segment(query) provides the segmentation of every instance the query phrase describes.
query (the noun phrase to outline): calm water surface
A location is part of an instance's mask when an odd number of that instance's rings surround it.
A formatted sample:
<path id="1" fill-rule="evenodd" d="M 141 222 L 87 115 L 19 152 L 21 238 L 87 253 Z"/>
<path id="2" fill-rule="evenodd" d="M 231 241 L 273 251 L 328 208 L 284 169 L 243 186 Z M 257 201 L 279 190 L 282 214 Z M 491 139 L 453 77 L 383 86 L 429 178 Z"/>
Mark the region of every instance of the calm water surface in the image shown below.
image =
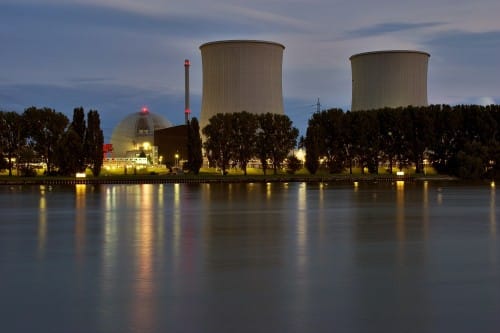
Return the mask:
<path id="1" fill-rule="evenodd" d="M 500 328 L 500 239 L 496 190 L 488 185 L 438 184 L 431 183 L 359 185 L 289 183 L 285 184 L 229 184 L 101 185 L 0 187 L 0 332 L 7 332 L 291 332 L 498 332 Z"/>

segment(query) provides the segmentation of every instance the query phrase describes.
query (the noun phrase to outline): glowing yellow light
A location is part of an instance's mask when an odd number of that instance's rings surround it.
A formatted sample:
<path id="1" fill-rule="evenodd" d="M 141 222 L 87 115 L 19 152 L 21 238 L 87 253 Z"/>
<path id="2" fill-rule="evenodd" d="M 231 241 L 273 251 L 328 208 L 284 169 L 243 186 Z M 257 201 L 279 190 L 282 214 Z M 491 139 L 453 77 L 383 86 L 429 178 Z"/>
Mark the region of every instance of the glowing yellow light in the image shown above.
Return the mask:
<path id="1" fill-rule="evenodd" d="M 399 171 L 395 174 L 398 176 L 404 176 L 405 172 L 404 174 L 404 171 Z"/>
<path id="2" fill-rule="evenodd" d="M 151 146 L 152 145 L 148 142 L 144 142 L 143 144 L 143 148 L 146 150 L 150 150 Z"/>
<path id="3" fill-rule="evenodd" d="M 495 188 L 496 186 L 494 181 L 493 180 L 490 184 L 491 188 Z"/>
<path id="4" fill-rule="evenodd" d="M 296 156 L 301 162 L 305 162 L 305 153 L 303 149 L 301 148 L 300 150 L 299 148 L 296 154 Z"/>
<path id="5" fill-rule="evenodd" d="M 82 173 L 76 173 L 75 177 L 78 178 L 86 178 L 86 174 L 84 172 Z"/>

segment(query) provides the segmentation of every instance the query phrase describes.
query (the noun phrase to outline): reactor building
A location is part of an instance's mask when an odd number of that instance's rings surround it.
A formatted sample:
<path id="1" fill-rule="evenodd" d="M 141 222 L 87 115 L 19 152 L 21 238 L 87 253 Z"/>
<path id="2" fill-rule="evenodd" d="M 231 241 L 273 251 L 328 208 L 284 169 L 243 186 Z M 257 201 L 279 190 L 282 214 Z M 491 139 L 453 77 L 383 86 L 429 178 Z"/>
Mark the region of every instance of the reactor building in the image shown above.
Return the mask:
<path id="1" fill-rule="evenodd" d="M 115 128 L 112 133 L 111 142 L 114 158 L 130 159 L 146 154 L 151 162 L 156 163 L 158 156 L 154 142 L 155 131 L 161 129 L 173 126 L 169 121 L 162 116 L 151 112 L 145 107 L 138 112 L 133 113 L 124 118 Z"/>
<path id="2" fill-rule="evenodd" d="M 255 114 L 273 113 L 284 114 L 283 105 L 282 82 L 282 66 L 284 46 L 275 42 L 251 40 L 225 40 L 206 43 L 200 46 L 202 61 L 202 73 L 203 77 L 202 100 L 200 119 L 200 129 L 205 127 L 211 117 L 218 113 L 230 113 L 246 111 Z"/>
<path id="3" fill-rule="evenodd" d="M 379 51 L 356 54 L 350 57 L 352 73 L 352 101 L 351 110 L 354 111 L 379 109 L 387 107 L 393 108 L 410 106 L 428 106 L 427 91 L 427 78 L 429 53 L 419 51 L 401 50 L 392 50 L 390 51 Z"/>

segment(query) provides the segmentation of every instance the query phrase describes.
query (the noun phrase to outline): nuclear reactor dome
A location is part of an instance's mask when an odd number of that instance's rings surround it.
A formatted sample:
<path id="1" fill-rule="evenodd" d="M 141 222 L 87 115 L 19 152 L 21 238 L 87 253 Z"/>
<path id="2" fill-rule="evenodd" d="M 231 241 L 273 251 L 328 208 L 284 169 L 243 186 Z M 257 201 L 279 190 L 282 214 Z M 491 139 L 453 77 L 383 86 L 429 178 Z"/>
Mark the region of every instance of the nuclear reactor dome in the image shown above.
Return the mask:
<path id="1" fill-rule="evenodd" d="M 139 150 L 145 146 L 152 146 L 154 142 L 154 131 L 173 126 L 170 122 L 160 115 L 149 112 L 148 108 L 143 108 L 142 111 L 131 114 L 125 118 L 117 125 L 113 131 L 111 139 L 111 143 L 113 146 L 113 156 L 118 157 L 125 157 L 129 151 Z"/>
<path id="2" fill-rule="evenodd" d="M 200 46 L 202 61 L 203 87 L 202 92 L 202 102 L 200 118 L 200 129 L 207 125 L 210 118 L 218 113 L 231 113 L 245 111 L 256 114 L 270 113 L 283 114 L 282 77 L 282 63 L 284 46 L 275 42 L 248 40 L 227 40 L 206 43 Z"/>
<path id="3" fill-rule="evenodd" d="M 427 78 L 429 53 L 420 51 L 393 50 L 362 53 L 350 56 L 352 74 L 352 111 L 380 109 L 386 107 L 396 108 L 410 106 L 426 106 L 428 102 L 427 97 Z"/>

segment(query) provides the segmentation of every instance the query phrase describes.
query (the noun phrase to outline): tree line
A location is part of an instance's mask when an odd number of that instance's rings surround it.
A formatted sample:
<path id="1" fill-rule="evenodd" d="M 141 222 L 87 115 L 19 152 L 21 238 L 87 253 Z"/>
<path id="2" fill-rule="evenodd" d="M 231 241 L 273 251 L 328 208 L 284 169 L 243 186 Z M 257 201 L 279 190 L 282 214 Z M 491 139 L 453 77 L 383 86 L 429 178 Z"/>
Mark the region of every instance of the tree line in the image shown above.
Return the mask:
<path id="1" fill-rule="evenodd" d="M 365 169 L 370 173 L 377 173 L 379 165 L 383 162 L 388 162 L 388 171 L 392 173 L 394 167 L 400 169 L 413 165 L 418 173 L 423 173 L 425 160 L 440 173 L 452 175 L 467 179 L 490 178 L 498 178 L 500 154 L 500 106 L 459 105 L 455 106 L 443 105 L 432 105 L 424 107 L 408 107 L 392 109 L 388 108 L 370 111 L 344 112 L 340 109 L 331 109 L 314 113 L 309 120 L 305 138 L 301 142 L 306 151 L 306 167 L 310 173 L 315 174 L 320 166 L 320 157 L 324 159 L 329 172 L 335 173 L 347 170 L 352 173 L 353 164 L 356 160 L 363 173 Z"/>
<path id="2" fill-rule="evenodd" d="M 265 175 L 268 168 L 272 167 L 275 175 L 289 153 L 297 145 L 298 129 L 292 126 L 292 121 L 285 115 L 268 113 L 264 114 L 254 114 L 245 111 L 234 113 L 220 113 L 213 116 L 202 130 L 205 140 L 203 144 L 207 158 L 211 164 L 221 169 L 222 174 L 226 174 L 229 166 L 239 166 L 246 176 L 248 163 L 253 159 L 258 159 Z"/>
<path id="3" fill-rule="evenodd" d="M 99 175 L 103 161 L 103 134 L 100 124 L 100 117 L 98 111 L 92 110 L 88 111 L 86 122 L 84 109 L 80 107 L 74 109 L 72 122 L 65 115 L 50 108 L 29 107 L 21 114 L 16 112 L 0 111 L 0 169 L 7 169 L 11 177 L 13 169 L 17 168 L 22 175 L 35 175 L 33 164 L 42 163 L 46 164 L 46 174 L 51 175 L 57 174 L 69 176 L 90 168 L 95 176 Z"/>

